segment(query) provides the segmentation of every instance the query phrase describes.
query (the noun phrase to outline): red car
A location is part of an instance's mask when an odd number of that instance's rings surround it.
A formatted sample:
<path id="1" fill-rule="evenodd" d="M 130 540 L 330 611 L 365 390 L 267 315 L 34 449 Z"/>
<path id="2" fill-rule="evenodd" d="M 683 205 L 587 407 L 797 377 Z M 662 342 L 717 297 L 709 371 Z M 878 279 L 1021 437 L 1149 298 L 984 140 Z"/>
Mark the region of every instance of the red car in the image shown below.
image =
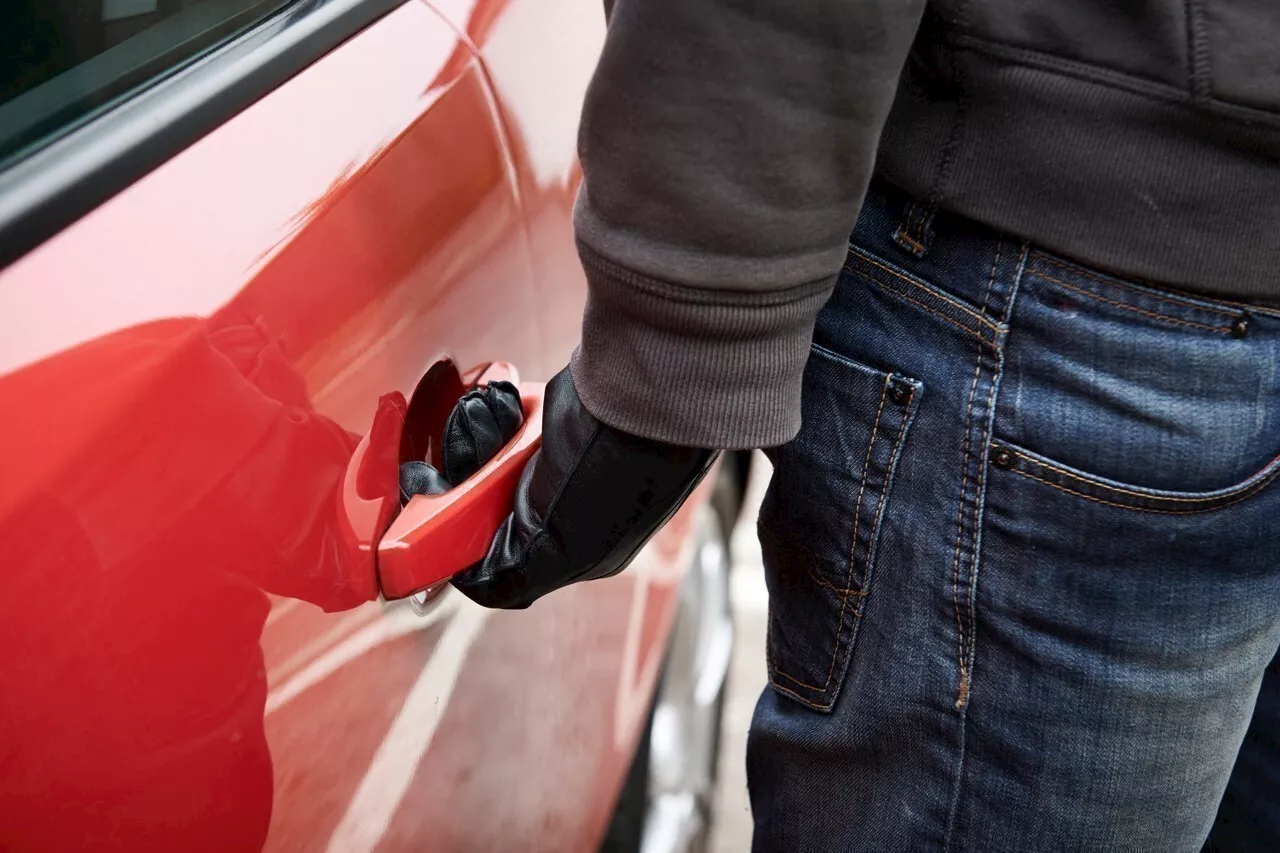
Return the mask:
<path id="1" fill-rule="evenodd" d="M 482 551 L 521 463 L 537 444 L 537 384 L 567 362 L 586 293 L 569 219 L 580 176 L 574 152 L 578 111 L 605 29 L 598 0 L 25 0 L 0 9 L 0 598 L 0 851 L 466 851 L 695 850 L 705 843 L 719 716 L 732 635 L 723 534 L 732 520 L 742 466 L 729 459 L 623 575 L 566 589 L 522 613 L 480 610 L 439 582 Z M 446 497 L 399 499 L 396 465 L 433 455 L 440 420 L 469 380 L 516 369 L 532 416 L 505 454 Z"/>

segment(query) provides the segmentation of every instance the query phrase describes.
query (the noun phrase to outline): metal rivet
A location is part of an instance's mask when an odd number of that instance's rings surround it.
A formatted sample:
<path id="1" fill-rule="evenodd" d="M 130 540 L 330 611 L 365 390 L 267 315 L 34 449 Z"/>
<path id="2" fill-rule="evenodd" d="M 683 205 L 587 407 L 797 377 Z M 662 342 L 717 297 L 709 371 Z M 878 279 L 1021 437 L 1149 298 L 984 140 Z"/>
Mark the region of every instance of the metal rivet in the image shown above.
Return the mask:
<path id="1" fill-rule="evenodd" d="M 911 393 L 909 389 L 901 385 L 894 385 L 890 393 L 891 400 L 897 405 L 901 405 L 907 402 L 911 398 Z"/>
<path id="2" fill-rule="evenodd" d="M 1243 313 L 1232 322 L 1230 329 L 1230 333 L 1233 338 L 1240 339 L 1245 337 L 1248 333 L 1250 317 L 1247 313 Z"/>
<path id="3" fill-rule="evenodd" d="M 1005 448 L 993 448 L 990 458 L 993 465 L 999 468 L 1006 469 L 1013 467 L 1015 459 L 1014 454 L 1009 450 Z"/>

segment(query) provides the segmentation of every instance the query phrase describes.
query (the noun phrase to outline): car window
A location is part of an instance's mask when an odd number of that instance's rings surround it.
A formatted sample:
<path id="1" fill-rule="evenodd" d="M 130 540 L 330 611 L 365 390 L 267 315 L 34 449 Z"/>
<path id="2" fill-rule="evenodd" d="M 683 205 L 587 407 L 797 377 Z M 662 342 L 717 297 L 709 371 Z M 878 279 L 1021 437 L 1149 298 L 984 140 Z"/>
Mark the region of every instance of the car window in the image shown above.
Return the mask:
<path id="1" fill-rule="evenodd" d="M 187 63 L 220 42 L 270 15 L 291 0 L 8 0 L 0 5 L 0 166 L 73 127 L 130 92 Z"/>

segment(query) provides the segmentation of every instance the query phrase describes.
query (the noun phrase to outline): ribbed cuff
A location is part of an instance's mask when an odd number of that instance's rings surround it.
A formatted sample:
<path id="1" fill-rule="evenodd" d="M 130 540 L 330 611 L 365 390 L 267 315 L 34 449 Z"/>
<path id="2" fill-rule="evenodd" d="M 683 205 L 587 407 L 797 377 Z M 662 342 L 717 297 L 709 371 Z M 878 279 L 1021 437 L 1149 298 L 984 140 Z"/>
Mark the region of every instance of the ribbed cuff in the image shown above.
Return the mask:
<path id="1" fill-rule="evenodd" d="M 599 420 L 618 429 L 647 438 L 690 447 L 740 449 L 775 446 L 787 442 L 800 430 L 802 378 L 817 315 L 834 287 L 834 278 L 779 291 L 745 292 L 694 288 L 656 280 L 619 267 L 580 242 L 578 247 L 589 283 L 589 296 L 583 322 L 582 341 L 572 358 L 573 381 L 584 406 Z"/>

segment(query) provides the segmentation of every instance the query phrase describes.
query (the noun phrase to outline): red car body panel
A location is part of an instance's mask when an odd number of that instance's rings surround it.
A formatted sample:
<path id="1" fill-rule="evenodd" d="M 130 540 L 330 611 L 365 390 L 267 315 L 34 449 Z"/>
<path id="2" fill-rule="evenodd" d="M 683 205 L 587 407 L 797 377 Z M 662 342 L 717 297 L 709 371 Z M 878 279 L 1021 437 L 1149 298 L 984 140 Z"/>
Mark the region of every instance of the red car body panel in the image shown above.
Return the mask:
<path id="1" fill-rule="evenodd" d="M 410 0 L 0 273 L 0 445 L 6 449 L 0 495 L 0 850 L 236 851 L 241 850 L 590 850 L 598 843 L 648 711 L 702 492 L 620 577 L 571 588 L 522 613 L 488 613 L 451 594 L 426 615 L 378 598 L 371 542 L 355 542 L 340 498 L 352 455 L 389 392 L 410 396 L 426 369 L 448 355 L 464 366 L 503 359 L 540 381 L 568 360 L 586 290 L 572 244 L 570 213 L 580 176 L 573 151 L 577 112 L 604 26 L 594 0 L 441 3 L 439 9 Z"/>

